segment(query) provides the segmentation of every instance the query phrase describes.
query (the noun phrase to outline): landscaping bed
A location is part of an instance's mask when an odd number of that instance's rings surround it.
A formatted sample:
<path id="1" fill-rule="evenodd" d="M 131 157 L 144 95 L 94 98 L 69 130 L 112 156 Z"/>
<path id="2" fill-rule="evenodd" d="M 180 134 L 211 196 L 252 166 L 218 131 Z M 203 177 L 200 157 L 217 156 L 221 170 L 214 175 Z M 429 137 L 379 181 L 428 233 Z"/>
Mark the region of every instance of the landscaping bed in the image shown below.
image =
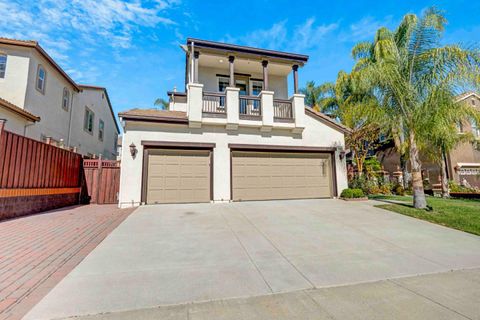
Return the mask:
<path id="1" fill-rule="evenodd" d="M 414 208 L 412 204 L 412 197 L 406 196 L 380 196 L 371 196 L 370 199 L 387 201 L 392 200 L 406 202 L 404 203 L 392 203 L 379 205 L 375 206 L 381 208 L 391 211 L 431 222 L 473 234 L 480 235 L 480 201 L 476 200 L 460 199 L 447 199 L 432 197 L 427 197 L 427 203 L 433 209 L 429 211 Z"/>

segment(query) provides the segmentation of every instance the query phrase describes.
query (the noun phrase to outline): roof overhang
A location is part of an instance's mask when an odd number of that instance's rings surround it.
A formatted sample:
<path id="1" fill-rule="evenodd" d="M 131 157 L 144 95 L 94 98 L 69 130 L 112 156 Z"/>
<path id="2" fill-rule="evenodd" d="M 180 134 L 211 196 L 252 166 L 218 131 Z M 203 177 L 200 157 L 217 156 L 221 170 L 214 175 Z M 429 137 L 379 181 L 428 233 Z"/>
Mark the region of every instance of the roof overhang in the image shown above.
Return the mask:
<path id="1" fill-rule="evenodd" d="M 193 43 L 195 49 L 202 49 L 209 53 L 221 52 L 226 55 L 230 54 L 234 54 L 240 57 L 253 58 L 271 58 L 280 62 L 287 62 L 303 66 L 309 59 L 308 55 L 299 54 L 279 51 L 237 45 L 192 38 L 187 38 L 187 46 L 189 46 Z"/>
<path id="2" fill-rule="evenodd" d="M 40 121 L 40 117 L 36 116 L 25 110 L 4 99 L 0 98 L 0 107 L 6 109 L 11 112 L 16 114 L 21 117 L 31 122 L 36 122 Z"/>
<path id="3" fill-rule="evenodd" d="M 345 134 L 349 134 L 351 133 L 351 129 L 337 122 L 326 115 L 322 113 L 316 111 L 308 107 L 305 107 L 305 112 L 308 116 L 309 115 L 327 125 L 336 130 L 341 132 Z"/>

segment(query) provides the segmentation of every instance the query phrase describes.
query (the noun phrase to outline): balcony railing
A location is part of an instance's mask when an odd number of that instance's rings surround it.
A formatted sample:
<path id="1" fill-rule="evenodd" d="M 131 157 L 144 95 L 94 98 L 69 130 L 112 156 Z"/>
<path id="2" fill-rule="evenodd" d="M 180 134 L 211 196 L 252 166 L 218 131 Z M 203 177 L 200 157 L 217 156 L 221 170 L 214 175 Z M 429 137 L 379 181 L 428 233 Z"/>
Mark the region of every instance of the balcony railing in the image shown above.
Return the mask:
<path id="1" fill-rule="evenodd" d="M 283 121 L 292 121 L 293 117 L 292 104 L 290 100 L 276 99 L 273 100 L 274 120 Z"/>
<path id="2" fill-rule="evenodd" d="M 226 115 L 226 98 L 225 93 L 213 92 L 203 92 L 202 111 L 204 114 L 208 114 L 214 116 L 221 116 Z"/>
<path id="3" fill-rule="evenodd" d="M 261 101 L 260 97 L 252 96 L 240 96 L 239 99 L 239 114 L 240 118 L 245 119 L 256 119 L 260 118 L 262 114 L 261 109 Z"/>

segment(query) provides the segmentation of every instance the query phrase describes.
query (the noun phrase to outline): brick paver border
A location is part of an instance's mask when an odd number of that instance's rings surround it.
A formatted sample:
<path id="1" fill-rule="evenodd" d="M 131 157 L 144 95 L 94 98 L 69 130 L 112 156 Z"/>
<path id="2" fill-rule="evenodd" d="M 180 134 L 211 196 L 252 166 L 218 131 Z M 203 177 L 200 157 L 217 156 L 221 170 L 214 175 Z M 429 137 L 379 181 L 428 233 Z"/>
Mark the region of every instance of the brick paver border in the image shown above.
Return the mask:
<path id="1" fill-rule="evenodd" d="M 72 270 L 130 214 L 135 209 L 119 209 L 114 205 L 90 205 L 65 208 L 31 216 L 0 222 L 0 320 L 20 319 Z"/>

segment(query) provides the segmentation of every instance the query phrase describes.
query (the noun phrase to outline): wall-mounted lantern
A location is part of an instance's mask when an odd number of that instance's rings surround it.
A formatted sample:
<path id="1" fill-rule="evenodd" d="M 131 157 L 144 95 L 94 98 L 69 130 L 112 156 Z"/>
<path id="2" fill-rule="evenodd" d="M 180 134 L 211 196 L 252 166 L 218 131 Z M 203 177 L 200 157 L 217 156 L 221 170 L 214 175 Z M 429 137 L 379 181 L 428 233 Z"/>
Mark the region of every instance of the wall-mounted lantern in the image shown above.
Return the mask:
<path id="1" fill-rule="evenodd" d="M 342 160 L 345 158 L 346 153 L 343 147 L 344 146 L 337 146 L 337 151 L 339 155 L 339 159 Z"/>
<path id="2" fill-rule="evenodd" d="M 129 146 L 130 152 L 132 157 L 135 158 L 136 155 L 138 150 L 137 151 L 136 145 L 132 142 Z"/>

